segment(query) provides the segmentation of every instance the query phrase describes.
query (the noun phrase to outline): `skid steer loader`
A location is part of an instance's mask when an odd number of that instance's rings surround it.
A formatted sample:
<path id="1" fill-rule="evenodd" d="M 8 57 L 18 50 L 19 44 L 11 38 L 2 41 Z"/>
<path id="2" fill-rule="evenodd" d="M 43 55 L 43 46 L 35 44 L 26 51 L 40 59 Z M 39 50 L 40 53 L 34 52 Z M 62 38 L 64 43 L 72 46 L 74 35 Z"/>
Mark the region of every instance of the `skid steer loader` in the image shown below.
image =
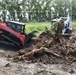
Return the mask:
<path id="1" fill-rule="evenodd" d="M 73 29 L 72 28 L 72 22 L 70 17 L 69 16 L 67 17 L 60 17 L 58 20 L 58 18 L 51 20 L 51 25 L 46 27 L 46 30 L 52 30 L 50 29 L 57 27 L 57 25 L 60 21 L 61 24 L 58 26 L 61 26 L 63 23 L 63 27 L 60 33 L 62 33 L 62 35 L 69 36 L 71 35 Z M 60 30 L 62 28 L 58 29 Z M 59 34 L 58 32 L 57 34 Z M 57 29 L 58 28 L 56 28 L 56 29 Z"/>
<path id="2" fill-rule="evenodd" d="M 0 41 L 3 41 L 15 44 L 16 46 L 20 48 L 24 47 L 25 43 L 27 43 L 29 40 L 30 42 L 30 40 L 35 32 L 35 31 L 32 32 L 27 35 L 25 32 L 25 24 L 23 23 L 18 22 L 14 21 L 9 21 L 5 22 L 0 22 Z"/>

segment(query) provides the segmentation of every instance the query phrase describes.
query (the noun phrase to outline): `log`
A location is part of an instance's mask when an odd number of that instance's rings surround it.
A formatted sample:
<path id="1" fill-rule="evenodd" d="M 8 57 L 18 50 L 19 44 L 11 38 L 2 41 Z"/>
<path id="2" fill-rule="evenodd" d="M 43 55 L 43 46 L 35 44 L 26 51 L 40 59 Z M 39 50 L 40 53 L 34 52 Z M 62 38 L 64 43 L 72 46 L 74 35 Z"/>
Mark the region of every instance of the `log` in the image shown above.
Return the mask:
<path id="1" fill-rule="evenodd" d="M 41 47 L 38 49 L 34 49 L 30 52 L 26 54 L 20 56 L 14 57 L 14 61 L 17 57 L 17 59 L 24 59 L 22 60 L 30 58 L 34 56 L 34 54 L 39 53 L 45 52 L 47 54 L 48 52 L 48 56 L 51 55 L 62 58 L 60 55 L 54 52 L 50 51 L 46 48 L 45 47 Z"/>

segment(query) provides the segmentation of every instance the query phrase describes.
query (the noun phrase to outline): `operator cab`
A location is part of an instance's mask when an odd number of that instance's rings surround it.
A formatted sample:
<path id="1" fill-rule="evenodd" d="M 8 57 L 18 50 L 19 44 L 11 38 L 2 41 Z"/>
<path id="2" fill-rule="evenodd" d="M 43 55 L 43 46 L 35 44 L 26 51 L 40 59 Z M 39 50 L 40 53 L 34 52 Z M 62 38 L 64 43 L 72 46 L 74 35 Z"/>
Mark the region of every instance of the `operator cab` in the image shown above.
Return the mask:
<path id="1" fill-rule="evenodd" d="M 67 20 L 67 17 L 60 17 L 58 20 L 58 18 L 51 20 L 52 25 L 56 25 L 57 21 L 58 22 L 64 21 L 63 22 Z"/>
<path id="2" fill-rule="evenodd" d="M 51 20 L 51 25 L 50 26 L 46 26 L 46 30 L 49 30 L 53 27 L 51 26 L 54 26 L 59 22 L 65 23 L 63 22 L 67 20 L 67 17 L 61 17 L 59 18 L 58 18 Z"/>
<path id="3" fill-rule="evenodd" d="M 21 34 L 24 34 L 25 32 L 25 24 L 20 22 L 12 21 L 8 21 L 6 22 L 8 27 L 17 32 Z"/>
<path id="4" fill-rule="evenodd" d="M 52 25 L 55 25 L 57 23 L 58 19 L 53 19 L 51 22 Z"/>

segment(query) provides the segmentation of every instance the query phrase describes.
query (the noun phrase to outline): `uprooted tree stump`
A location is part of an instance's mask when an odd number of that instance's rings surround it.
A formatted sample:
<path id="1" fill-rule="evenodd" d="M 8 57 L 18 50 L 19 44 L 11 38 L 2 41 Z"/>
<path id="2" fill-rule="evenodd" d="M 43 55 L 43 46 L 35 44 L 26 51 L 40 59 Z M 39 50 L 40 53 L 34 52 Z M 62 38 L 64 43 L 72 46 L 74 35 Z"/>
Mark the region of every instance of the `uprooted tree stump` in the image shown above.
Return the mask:
<path id="1" fill-rule="evenodd" d="M 55 28 L 55 34 L 53 34 L 49 31 L 48 31 L 41 33 L 39 37 L 35 39 L 32 39 L 31 44 L 33 49 L 29 50 L 31 51 L 22 55 L 17 55 L 16 57 L 16 54 L 13 58 L 14 60 L 18 59 L 16 60 L 28 60 L 28 59 L 32 61 L 32 59 L 33 57 L 34 59 L 33 60 L 35 60 L 39 61 L 39 57 L 41 61 L 42 60 L 44 59 L 45 62 L 47 60 L 51 62 L 49 63 L 62 63 L 66 62 L 64 63 L 69 62 L 75 62 L 76 60 L 76 48 L 73 46 L 74 42 L 72 42 L 76 40 L 74 39 L 70 39 L 72 40 L 68 39 L 70 40 L 64 38 L 61 34 L 62 34 L 63 23 L 58 23 Z"/>
<path id="2" fill-rule="evenodd" d="M 54 63 L 57 62 L 58 64 L 59 62 L 63 62 L 64 61 L 64 62 L 73 62 L 76 61 L 76 49 L 73 47 L 73 44 L 72 41 L 66 40 L 62 43 L 62 45 L 60 43 L 57 43 L 56 42 L 52 44 L 47 49 L 45 44 L 45 47 L 43 47 L 39 45 L 39 47 L 37 45 L 35 45 L 36 48 L 32 49 L 33 50 L 27 53 L 24 54 L 23 55 L 15 56 L 13 57 L 14 60 L 27 60 L 30 59 L 32 61 L 32 58 L 34 58 L 34 60 L 40 60 L 38 59 L 39 58 L 42 60 L 44 59 L 46 61 L 46 60 L 52 60 L 50 61 L 52 63 L 54 62 Z M 49 58 L 45 59 L 45 55 Z M 44 53 L 44 56 L 43 56 L 44 58 L 41 58 Z M 38 58 L 35 57 L 38 57 Z M 37 46 L 37 47 L 36 47 Z M 55 60 L 55 61 L 54 60 Z M 42 62 L 43 62 L 43 61 Z"/>

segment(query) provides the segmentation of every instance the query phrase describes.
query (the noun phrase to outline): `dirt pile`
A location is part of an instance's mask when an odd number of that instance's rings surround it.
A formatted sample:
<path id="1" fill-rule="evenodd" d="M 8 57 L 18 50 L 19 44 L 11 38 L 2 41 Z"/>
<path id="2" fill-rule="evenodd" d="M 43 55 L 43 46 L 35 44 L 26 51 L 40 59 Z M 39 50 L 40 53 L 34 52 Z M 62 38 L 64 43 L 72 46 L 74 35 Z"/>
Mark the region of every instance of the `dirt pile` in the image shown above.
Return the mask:
<path id="1" fill-rule="evenodd" d="M 65 39 L 61 39 L 61 42 L 57 41 L 59 40 L 54 40 L 53 36 L 46 32 L 44 32 L 37 38 L 33 38 L 30 44 L 31 44 L 31 46 L 29 50 L 27 49 L 28 51 L 25 53 L 26 48 L 25 50 L 24 48 L 24 52 L 20 51 L 19 52 L 19 53 L 12 58 L 15 60 L 26 60 L 32 62 L 41 62 L 47 64 L 45 63 L 53 64 L 64 63 L 68 63 L 75 62 L 76 60 L 76 49 L 75 42 L 75 38 L 69 39 L 71 40 Z"/>

